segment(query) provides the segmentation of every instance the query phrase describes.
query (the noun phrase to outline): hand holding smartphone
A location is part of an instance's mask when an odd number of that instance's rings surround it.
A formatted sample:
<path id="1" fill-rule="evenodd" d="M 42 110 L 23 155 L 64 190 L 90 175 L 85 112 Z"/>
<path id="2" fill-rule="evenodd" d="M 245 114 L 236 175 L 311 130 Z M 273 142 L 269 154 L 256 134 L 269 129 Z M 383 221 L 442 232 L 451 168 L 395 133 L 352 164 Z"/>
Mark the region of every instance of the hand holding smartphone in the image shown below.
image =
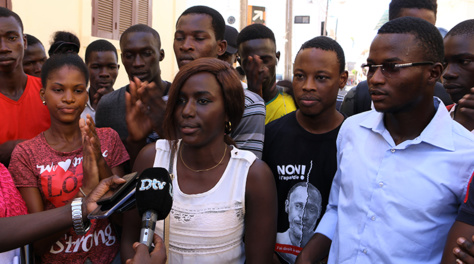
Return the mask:
<path id="1" fill-rule="evenodd" d="M 138 176 L 137 172 L 133 172 L 122 177 L 127 181 L 118 188 L 111 196 L 100 199 L 97 203 L 99 207 L 87 216 L 90 219 L 101 219 L 109 217 L 115 211 L 120 209 L 123 204 L 126 204 L 130 209 L 130 204 L 133 203 L 134 195 L 135 193 Z"/>

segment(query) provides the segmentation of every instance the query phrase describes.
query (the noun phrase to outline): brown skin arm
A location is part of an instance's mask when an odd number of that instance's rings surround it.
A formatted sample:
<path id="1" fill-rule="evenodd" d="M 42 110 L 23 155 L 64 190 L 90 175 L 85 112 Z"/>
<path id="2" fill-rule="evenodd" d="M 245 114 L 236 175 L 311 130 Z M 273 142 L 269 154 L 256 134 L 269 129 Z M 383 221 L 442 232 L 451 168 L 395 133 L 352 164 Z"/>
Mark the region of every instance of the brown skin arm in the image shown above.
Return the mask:
<path id="1" fill-rule="evenodd" d="M 456 257 L 464 261 L 464 263 L 474 263 L 474 246 L 472 246 L 472 242 L 464 238 L 472 238 L 474 234 L 474 226 L 459 221 L 455 221 L 449 232 L 443 254 L 443 257 L 441 263 L 446 264 L 456 263 Z"/>
<path id="2" fill-rule="evenodd" d="M 128 211 L 123 214 L 123 227 L 121 241 L 121 258 L 123 263 L 125 263 L 127 259 L 133 258 L 135 251 L 133 247 L 134 243 L 139 240 L 139 237 L 141 225 L 141 218 L 138 213 L 136 207 L 135 209 Z M 144 147 L 139 153 L 135 162 L 133 170 L 140 174 L 144 170 L 148 168 L 153 167 L 156 151 L 155 150 L 155 144 L 151 143 Z"/>
<path id="3" fill-rule="evenodd" d="M 266 164 L 262 161 L 257 159 L 250 168 L 247 179 L 245 198 L 246 199 L 245 206 L 246 210 L 245 217 L 245 245 L 246 263 L 272 263 L 276 238 L 277 224 L 277 199 L 276 186 L 272 172 Z"/>
<path id="4" fill-rule="evenodd" d="M 0 145 L 0 163 L 4 164 L 6 166 L 4 167 L 8 167 L 13 149 L 17 146 L 16 145 L 24 141 L 25 140 L 10 140 L 12 141 L 7 141 L 1 144 Z"/>
<path id="5" fill-rule="evenodd" d="M 322 260 L 328 256 L 330 247 L 332 242 L 329 238 L 322 234 L 316 232 L 308 242 L 298 256 L 295 263 L 299 264 L 303 264 L 318 263 Z"/>
<path id="6" fill-rule="evenodd" d="M 22 188 L 18 188 L 22 197 L 26 204 L 29 214 L 36 213 L 45 211 L 45 210 L 41 194 L 38 188 L 34 187 L 24 187 Z M 51 233 L 47 236 L 45 236 L 38 240 L 34 242 L 34 250 L 36 255 L 40 256 L 49 251 L 51 246 L 58 240 L 60 236 L 64 235 L 68 230 L 69 226 L 65 228 L 57 230 L 55 233 Z"/>
<path id="7" fill-rule="evenodd" d="M 18 216 L 5 218 L 0 218 L 0 232 L 2 235 L 0 238 L 0 252 L 7 251 L 13 249 L 40 239 L 54 233 L 62 230 L 66 230 L 72 226 L 72 214 L 70 205 L 66 205 L 61 207 L 32 214 Z M 100 199 L 107 192 L 116 188 L 120 184 L 124 183 L 124 180 L 116 176 L 107 179 L 99 183 L 99 184 L 83 202 L 83 215 L 87 215 L 97 208 L 96 201 Z M 26 191 L 26 196 L 30 195 L 34 197 L 34 190 L 30 192 Z M 42 203 L 35 206 L 42 207 Z M 35 188 L 21 188 L 24 189 L 37 189 Z"/>

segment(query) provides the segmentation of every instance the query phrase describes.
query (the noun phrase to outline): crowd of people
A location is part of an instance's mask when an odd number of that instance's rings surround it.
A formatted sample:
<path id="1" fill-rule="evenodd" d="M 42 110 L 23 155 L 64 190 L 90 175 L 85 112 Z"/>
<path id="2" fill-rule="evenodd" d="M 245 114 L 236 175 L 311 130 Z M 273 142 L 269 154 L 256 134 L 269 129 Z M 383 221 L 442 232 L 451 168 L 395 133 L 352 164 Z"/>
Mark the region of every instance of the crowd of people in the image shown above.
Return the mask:
<path id="1" fill-rule="evenodd" d="M 302 45 L 294 60 L 292 82 L 276 82 L 276 68 L 280 55 L 271 29 L 261 24 L 252 24 L 239 31 L 227 25 L 219 12 L 207 6 L 194 6 L 185 10 L 177 19 L 173 48 L 179 71 L 173 81 L 162 80 L 160 64 L 165 55 L 158 31 L 140 23 L 129 27 L 119 36 L 120 53 L 107 39 L 96 40 L 88 45 L 83 60 L 79 55 L 80 41 L 73 33 L 62 31 L 55 32 L 47 56 L 43 44 L 31 34 L 25 35 L 21 17 L 6 8 L 0 8 L 0 110 L 4 121 L 0 133 L 0 263 L 13 263 L 21 246 L 31 244 L 36 263 L 255 263 L 474 263 L 474 159 L 474 95 L 474 20 L 462 21 L 442 36 L 436 26 L 437 0 L 392 0 L 389 7 L 390 20 L 380 28 L 371 44 L 364 70 L 368 78 L 346 94 L 340 109 L 336 107 L 339 92 L 348 81 L 344 51 L 337 41 L 325 36 L 312 37 Z M 142 220 L 136 208 L 101 219 L 88 220 L 87 215 L 98 207 L 97 200 L 117 189 L 124 181 L 121 177 L 130 172 L 141 172 L 150 167 L 164 167 L 170 172 L 173 186 L 173 206 L 167 219 L 156 223 L 153 251 L 138 242 Z M 130 82 L 114 91 L 119 55 Z"/>

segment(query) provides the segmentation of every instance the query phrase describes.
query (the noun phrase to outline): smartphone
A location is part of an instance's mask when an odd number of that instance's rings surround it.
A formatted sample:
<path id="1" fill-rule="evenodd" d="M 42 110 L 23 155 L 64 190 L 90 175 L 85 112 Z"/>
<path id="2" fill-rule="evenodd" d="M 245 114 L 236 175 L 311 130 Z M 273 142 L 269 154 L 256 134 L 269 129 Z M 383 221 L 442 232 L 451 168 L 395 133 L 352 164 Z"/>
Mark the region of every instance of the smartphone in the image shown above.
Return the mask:
<path id="1" fill-rule="evenodd" d="M 120 213 L 122 213 L 131 209 L 136 206 L 136 200 L 134 196 L 127 201 L 120 207 L 115 210 L 115 212 Z"/>
<path id="2" fill-rule="evenodd" d="M 106 218 L 108 217 L 118 209 L 121 205 L 125 203 L 134 196 L 136 190 L 135 186 L 134 188 L 130 188 L 128 192 L 123 195 L 121 199 L 117 199 L 117 201 L 108 202 L 104 204 L 101 205 L 97 208 L 91 213 L 88 216 L 89 219 L 101 219 Z"/>
<path id="3" fill-rule="evenodd" d="M 98 205 L 103 205 L 107 203 L 112 203 L 120 197 L 122 193 L 128 193 L 127 189 L 131 188 L 135 189 L 137 181 L 139 174 L 138 176 L 137 172 L 134 172 L 121 177 L 127 181 L 121 185 L 111 196 L 104 198 L 99 199 L 97 202 Z"/>

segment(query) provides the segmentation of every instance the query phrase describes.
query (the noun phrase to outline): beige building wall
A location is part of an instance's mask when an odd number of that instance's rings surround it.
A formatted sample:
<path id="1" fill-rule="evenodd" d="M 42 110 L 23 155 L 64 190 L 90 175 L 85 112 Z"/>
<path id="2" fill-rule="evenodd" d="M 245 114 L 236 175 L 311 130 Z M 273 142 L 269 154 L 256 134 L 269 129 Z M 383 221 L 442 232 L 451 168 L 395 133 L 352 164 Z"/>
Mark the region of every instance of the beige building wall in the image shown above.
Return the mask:
<path id="1" fill-rule="evenodd" d="M 100 38 L 92 37 L 92 0 L 12 0 L 12 10 L 18 14 L 22 19 L 26 33 L 32 34 L 43 42 L 46 52 L 49 48 L 52 35 L 55 31 L 61 30 L 70 31 L 78 36 L 81 42 L 81 47 L 79 55 L 84 58 L 85 50 L 89 43 Z M 178 70 L 173 51 L 173 42 L 175 26 L 175 21 L 185 8 L 185 0 L 172 1 L 164 0 L 153 0 L 152 9 L 152 27 L 160 33 L 162 43 L 162 47 L 165 51 L 165 57 L 161 64 L 162 78 L 171 82 Z M 128 77 L 122 65 L 114 88 L 117 89 L 128 83 Z M 121 64 L 120 57 L 120 50 L 119 41 L 107 39 L 116 46 L 119 54 L 119 64 Z"/>

